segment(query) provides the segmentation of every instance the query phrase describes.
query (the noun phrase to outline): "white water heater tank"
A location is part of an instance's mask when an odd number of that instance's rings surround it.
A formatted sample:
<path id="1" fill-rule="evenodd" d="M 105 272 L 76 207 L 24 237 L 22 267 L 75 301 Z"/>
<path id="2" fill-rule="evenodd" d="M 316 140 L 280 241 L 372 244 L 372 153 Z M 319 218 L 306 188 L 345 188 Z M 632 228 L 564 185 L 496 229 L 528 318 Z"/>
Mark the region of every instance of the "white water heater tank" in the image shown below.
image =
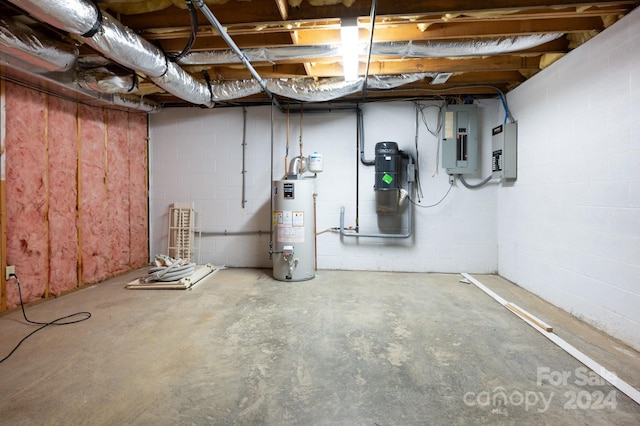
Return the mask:
<path id="1" fill-rule="evenodd" d="M 273 206 L 272 218 L 273 222 L 273 278 L 282 281 L 302 281 L 311 279 L 315 277 L 315 253 L 314 184 L 313 180 L 297 179 L 274 181 L 272 190 Z"/>

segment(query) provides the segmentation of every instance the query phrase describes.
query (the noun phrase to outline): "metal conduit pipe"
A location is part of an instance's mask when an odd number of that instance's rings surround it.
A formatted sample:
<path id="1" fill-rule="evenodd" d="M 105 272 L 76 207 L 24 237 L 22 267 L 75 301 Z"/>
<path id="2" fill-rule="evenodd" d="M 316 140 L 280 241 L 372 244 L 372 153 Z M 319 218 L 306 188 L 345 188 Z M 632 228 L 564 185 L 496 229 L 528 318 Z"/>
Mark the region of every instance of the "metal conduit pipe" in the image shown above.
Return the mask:
<path id="1" fill-rule="evenodd" d="M 373 38 L 375 23 L 376 12 L 377 6 L 377 0 L 372 0 L 370 15 L 370 34 L 368 47 L 368 51 L 363 87 L 363 100 L 366 96 L 368 87 L 367 86 L 367 81 L 369 73 L 370 67 L 370 62 L 372 53 L 373 43 Z"/>
<path id="2" fill-rule="evenodd" d="M 140 72 L 150 77 L 153 82 L 168 92 L 186 101 L 211 107 L 213 106 L 208 86 L 200 82 L 167 58 L 162 51 L 103 11 L 93 1 L 81 0 L 51 1 L 47 0 L 9 0 L 15 5 L 39 20 L 71 34 L 106 57 L 126 67 Z"/>
<path id="3" fill-rule="evenodd" d="M 242 147 L 242 172 L 241 170 L 242 178 L 242 191 L 241 198 L 242 196 L 241 205 L 243 209 L 246 207 L 246 172 L 247 174 L 246 167 L 246 145 L 247 147 L 246 138 L 247 116 L 247 108 L 242 106 L 243 114 L 243 124 Z"/>
<path id="4" fill-rule="evenodd" d="M 371 166 L 375 164 L 375 160 L 365 160 L 364 136 L 363 113 L 359 107 L 357 110 L 357 134 L 360 150 L 360 160 L 363 165 L 367 166 Z"/>
<path id="5" fill-rule="evenodd" d="M 269 214 L 269 259 L 272 259 L 273 247 L 273 222 L 272 217 L 274 204 L 273 203 L 272 187 L 274 178 L 274 111 L 274 104 L 272 100 L 270 111 L 271 115 L 270 126 L 270 169 L 269 192 L 270 207 Z"/>
<path id="6" fill-rule="evenodd" d="M 203 0 L 194 0 L 194 2 L 213 26 L 215 27 L 219 34 L 227 44 L 236 54 L 251 74 L 276 106 L 282 111 L 282 107 L 272 93 L 267 87 L 266 83 L 251 64 L 244 54 L 229 35 Z"/>
<path id="7" fill-rule="evenodd" d="M 255 235 L 269 235 L 270 231 L 259 230 L 255 231 L 230 231 L 224 230 L 226 231 L 211 231 L 201 232 L 201 236 L 205 237 L 220 236 L 234 236 Z"/>

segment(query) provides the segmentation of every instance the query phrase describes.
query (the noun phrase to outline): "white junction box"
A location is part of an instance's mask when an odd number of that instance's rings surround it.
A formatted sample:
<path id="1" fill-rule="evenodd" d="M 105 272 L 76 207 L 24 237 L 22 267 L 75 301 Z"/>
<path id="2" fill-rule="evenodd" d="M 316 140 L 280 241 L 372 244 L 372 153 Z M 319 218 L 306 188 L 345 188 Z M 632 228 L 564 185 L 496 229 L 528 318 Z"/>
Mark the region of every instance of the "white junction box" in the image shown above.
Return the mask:
<path id="1" fill-rule="evenodd" d="M 492 178 L 495 179 L 517 179 L 517 121 L 510 123 L 505 123 L 492 129 Z"/>
<path id="2" fill-rule="evenodd" d="M 12 277 L 11 276 L 15 274 L 15 265 L 8 265 L 6 266 L 5 275 L 5 279 L 8 280 Z"/>

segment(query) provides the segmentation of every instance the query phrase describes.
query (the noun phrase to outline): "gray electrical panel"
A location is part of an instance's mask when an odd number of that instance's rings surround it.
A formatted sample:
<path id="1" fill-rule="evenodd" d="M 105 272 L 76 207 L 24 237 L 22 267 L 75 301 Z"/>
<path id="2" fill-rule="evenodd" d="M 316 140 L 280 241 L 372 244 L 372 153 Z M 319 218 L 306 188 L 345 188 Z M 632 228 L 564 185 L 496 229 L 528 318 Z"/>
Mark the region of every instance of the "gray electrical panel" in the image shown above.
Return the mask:
<path id="1" fill-rule="evenodd" d="M 478 140 L 477 117 L 477 109 L 475 105 L 449 105 L 444 112 L 444 121 L 442 129 L 442 167 L 446 168 L 447 174 L 469 174 L 477 172 Z"/>
<path id="2" fill-rule="evenodd" d="M 492 129 L 492 179 L 498 179 L 504 178 L 509 179 L 517 179 L 517 121 L 510 123 L 505 123 Z"/>

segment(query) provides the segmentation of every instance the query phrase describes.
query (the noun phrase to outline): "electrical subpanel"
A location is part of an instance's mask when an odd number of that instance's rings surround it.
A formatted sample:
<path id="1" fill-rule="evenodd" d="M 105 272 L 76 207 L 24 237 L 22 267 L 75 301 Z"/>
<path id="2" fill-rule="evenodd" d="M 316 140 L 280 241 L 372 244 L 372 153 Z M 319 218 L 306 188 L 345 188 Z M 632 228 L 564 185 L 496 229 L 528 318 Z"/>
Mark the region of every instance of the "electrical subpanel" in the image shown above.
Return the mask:
<path id="1" fill-rule="evenodd" d="M 471 104 L 467 105 L 449 105 L 444 111 L 444 121 L 442 129 L 442 167 L 446 168 L 446 172 L 450 175 L 459 174 L 471 174 L 477 172 L 478 142 L 477 115 L 477 107 Z"/>
<path id="2" fill-rule="evenodd" d="M 517 179 L 517 122 L 503 124 L 492 129 L 492 179 L 499 179 L 504 178 L 509 179 Z"/>

